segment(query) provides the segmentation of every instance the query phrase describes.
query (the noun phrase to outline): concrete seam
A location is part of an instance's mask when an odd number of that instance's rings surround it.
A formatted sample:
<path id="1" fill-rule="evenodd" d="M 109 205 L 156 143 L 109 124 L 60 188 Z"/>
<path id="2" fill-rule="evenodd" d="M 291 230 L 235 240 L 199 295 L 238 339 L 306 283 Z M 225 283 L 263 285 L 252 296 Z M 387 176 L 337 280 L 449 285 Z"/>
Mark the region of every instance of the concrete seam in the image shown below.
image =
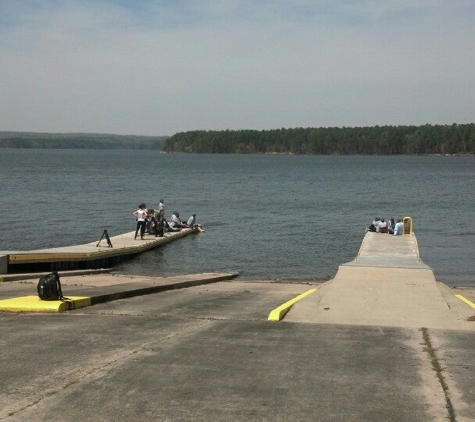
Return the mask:
<path id="1" fill-rule="evenodd" d="M 435 372 L 442 389 L 446 402 L 447 415 L 448 419 L 452 422 L 456 422 L 455 411 L 451 400 L 449 391 L 448 386 L 442 373 L 443 369 L 440 365 L 436 352 L 432 345 L 428 328 L 423 327 L 419 330 L 422 332 L 422 337 L 425 345 L 425 349 L 431 362 L 432 367 Z"/>

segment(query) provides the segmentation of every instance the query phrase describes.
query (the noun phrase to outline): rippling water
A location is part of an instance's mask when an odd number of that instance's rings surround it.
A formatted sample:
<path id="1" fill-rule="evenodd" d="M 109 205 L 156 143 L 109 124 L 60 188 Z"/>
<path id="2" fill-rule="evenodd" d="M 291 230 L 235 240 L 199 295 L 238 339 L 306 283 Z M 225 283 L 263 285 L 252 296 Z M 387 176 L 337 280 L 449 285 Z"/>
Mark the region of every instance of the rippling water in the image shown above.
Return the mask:
<path id="1" fill-rule="evenodd" d="M 203 234 L 190 236 L 144 254 L 119 268 L 123 272 L 155 275 L 168 275 L 210 271 L 239 271 L 245 279 L 295 279 L 320 280 L 334 277 L 339 265 L 355 258 L 367 225 L 377 215 L 386 218 L 412 216 L 422 258 L 435 271 L 437 278 L 449 284 L 475 285 L 474 241 L 475 237 L 475 157 L 414 157 L 219 155 L 175 155 L 144 151 L 58 150 L 12 150 L 0 150 L 1 197 L 0 250 L 18 250 L 62 246 L 98 240 L 106 227 L 111 236 L 135 229 L 135 220 L 131 213 L 141 201 L 151 208 L 157 207 L 159 198 L 164 198 L 167 216 L 176 209 L 184 219 L 194 212 L 207 231 Z"/>

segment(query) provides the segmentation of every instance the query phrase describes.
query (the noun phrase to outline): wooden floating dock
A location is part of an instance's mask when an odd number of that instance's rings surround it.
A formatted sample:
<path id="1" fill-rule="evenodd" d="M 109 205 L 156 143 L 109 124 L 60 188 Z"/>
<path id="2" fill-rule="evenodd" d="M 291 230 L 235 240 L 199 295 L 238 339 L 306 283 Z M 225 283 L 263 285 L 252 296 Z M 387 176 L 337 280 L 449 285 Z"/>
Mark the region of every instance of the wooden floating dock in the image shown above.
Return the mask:
<path id="1" fill-rule="evenodd" d="M 141 253 L 160 246 L 193 233 L 198 233 L 196 228 L 186 228 L 179 231 L 165 233 L 163 237 L 156 237 L 152 235 L 145 235 L 143 241 L 139 238 L 134 239 L 134 231 L 111 237 L 110 236 L 111 248 L 106 238 L 86 244 L 63 247 L 25 251 L 6 251 L 0 252 L 0 274 L 20 273 L 76 270 L 105 268 L 109 268 L 121 262 L 128 260 Z"/>

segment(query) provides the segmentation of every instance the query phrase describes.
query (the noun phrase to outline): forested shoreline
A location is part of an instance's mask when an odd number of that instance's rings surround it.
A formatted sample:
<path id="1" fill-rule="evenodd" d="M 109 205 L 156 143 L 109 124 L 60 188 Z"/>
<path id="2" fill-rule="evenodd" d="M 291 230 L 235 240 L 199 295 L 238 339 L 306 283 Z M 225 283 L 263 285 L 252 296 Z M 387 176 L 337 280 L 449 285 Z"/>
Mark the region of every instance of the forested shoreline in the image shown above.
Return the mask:
<path id="1" fill-rule="evenodd" d="M 135 149 L 162 150 L 164 141 L 168 137 L 164 136 L 148 136 L 126 135 L 103 134 L 83 133 L 46 133 L 24 132 L 0 132 L 0 148 L 29 148 L 52 149 Z"/>
<path id="2" fill-rule="evenodd" d="M 208 131 L 200 130 L 177 133 L 170 137 L 164 136 L 147 136 L 79 133 L 67 133 L 0 132 L 0 148 L 82 149 L 139 149 L 154 150 L 173 153 L 266 154 L 337 155 L 475 155 L 475 124 L 466 124 L 409 126 L 395 126 L 308 128 L 261 130 L 240 130 Z"/>
<path id="3" fill-rule="evenodd" d="M 272 154 L 335 155 L 469 155 L 475 154 L 475 124 L 427 125 L 420 126 L 394 126 L 314 128 L 306 128 L 262 130 L 189 131 L 175 134 L 166 140 L 163 148 L 165 152 L 196 153 L 228 153 L 251 154 L 257 153 Z"/>

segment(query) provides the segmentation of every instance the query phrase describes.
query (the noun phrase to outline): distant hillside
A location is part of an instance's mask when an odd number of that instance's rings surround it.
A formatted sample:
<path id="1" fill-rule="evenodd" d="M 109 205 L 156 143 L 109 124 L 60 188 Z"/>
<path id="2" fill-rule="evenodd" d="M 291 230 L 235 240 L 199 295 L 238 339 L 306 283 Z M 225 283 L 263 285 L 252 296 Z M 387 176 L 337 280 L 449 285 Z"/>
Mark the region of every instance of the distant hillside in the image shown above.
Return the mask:
<path id="1" fill-rule="evenodd" d="M 56 149 L 135 149 L 162 150 L 165 140 L 169 137 L 165 136 L 148 136 L 126 135 L 86 133 L 46 133 L 24 132 L 12 132 L 0 131 L 0 148 L 33 148 Z"/>

